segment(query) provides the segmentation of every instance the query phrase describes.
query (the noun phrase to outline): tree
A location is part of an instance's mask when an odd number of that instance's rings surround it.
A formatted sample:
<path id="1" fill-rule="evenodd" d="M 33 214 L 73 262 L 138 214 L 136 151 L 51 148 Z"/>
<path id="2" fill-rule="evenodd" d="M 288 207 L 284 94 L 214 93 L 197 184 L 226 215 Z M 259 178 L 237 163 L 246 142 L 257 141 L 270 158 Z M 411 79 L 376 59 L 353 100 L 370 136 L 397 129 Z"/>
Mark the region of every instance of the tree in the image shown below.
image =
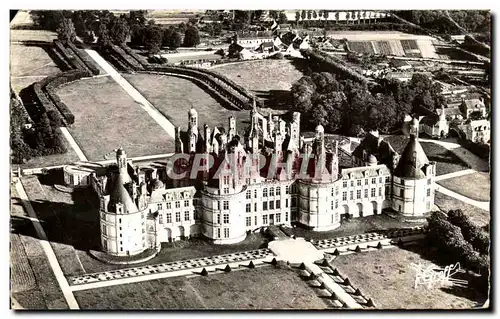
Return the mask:
<path id="1" fill-rule="evenodd" d="M 56 31 L 60 24 L 64 18 L 71 18 L 71 11 L 51 10 L 30 10 L 30 15 L 33 20 L 35 26 L 42 29 L 47 30 Z"/>
<path id="2" fill-rule="evenodd" d="M 111 29 L 110 36 L 113 42 L 114 42 L 118 44 L 125 44 L 125 43 L 130 35 L 130 28 L 126 20 L 119 18 L 113 25 Z"/>
<path id="3" fill-rule="evenodd" d="M 234 13 L 234 22 L 239 24 L 246 25 L 250 24 L 251 18 L 251 14 L 252 12 L 248 10 L 235 10 Z"/>
<path id="4" fill-rule="evenodd" d="M 297 24 L 298 25 L 301 18 L 300 11 L 301 10 L 297 10 L 295 13 L 295 20 Z"/>
<path id="5" fill-rule="evenodd" d="M 279 14 L 278 23 L 281 24 L 286 24 L 288 21 L 287 15 L 286 15 L 284 11 L 283 13 L 282 10 Z"/>
<path id="6" fill-rule="evenodd" d="M 195 27 L 191 27 L 186 30 L 184 38 L 184 46 L 189 47 L 194 47 L 200 44 L 200 38 L 198 29 Z"/>
<path id="7" fill-rule="evenodd" d="M 149 54 L 156 54 L 160 52 L 160 50 L 163 40 L 163 32 L 161 28 L 159 26 L 155 25 L 149 25 L 146 27 L 146 31 L 145 46 L 148 51 Z"/>
<path id="8" fill-rule="evenodd" d="M 277 10 L 270 10 L 269 13 L 269 17 L 272 19 L 277 20 L 279 17 L 279 11 Z"/>
<path id="9" fill-rule="evenodd" d="M 98 38 L 97 44 L 98 43 L 101 47 L 105 47 L 110 45 L 111 43 L 111 38 L 110 38 L 108 29 L 105 23 L 100 23 L 99 26 L 97 34 Z"/>
<path id="10" fill-rule="evenodd" d="M 313 18 L 316 19 L 318 15 L 317 14 L 316 10 L 313 10 L 312 15 Z"/>
<path id="11" fill-rule="evenodd" d="M 335 18 L 337 25 L 339 23 L 340 17 L 340 13 L 337 11 L 335 14 Z"/>
<path id="12" fill-rule="evenodd" d="M 312 16 L 312 10 L 308 10 L 307 13 L 307 19 L 310 20 L 311 20 Z"/>
<path id="13" fill-rule="evenodd" d="M 346 24 L 350 23 L 349 22 L 350 17 L 350 13 L 348 12 L 346 12 Z"/>
<path id="14" fill-rule="evenodd" d="M 306 10 L 301 10 L 301 20 L 305 20 L 307 16 L 307 14 Z"/>
<path id="15" fill-rule="evenodd" d="M 56 31 L 58 35 L 58 38 L 61 42 L 66 43 L 70 42 L 74 40 L 76 35 L 74 25 L 71 19 L 67 18 L 63 18 Z"/>

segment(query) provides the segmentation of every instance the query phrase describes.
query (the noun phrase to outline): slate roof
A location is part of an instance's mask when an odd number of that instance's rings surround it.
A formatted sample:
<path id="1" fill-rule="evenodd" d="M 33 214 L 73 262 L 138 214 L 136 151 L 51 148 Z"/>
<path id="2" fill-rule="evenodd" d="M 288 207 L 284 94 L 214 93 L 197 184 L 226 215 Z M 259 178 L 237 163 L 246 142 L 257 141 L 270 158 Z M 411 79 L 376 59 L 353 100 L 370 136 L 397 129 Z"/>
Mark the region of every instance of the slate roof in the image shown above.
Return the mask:
<path id="1" fill-rule="evenodd" d="M 426 176 L 423 170 L 428 163 L 429 165 L 429 161 L 421 145 L 416 137 L 412 136 L 411 135 L 410 139 L 403 152 L 396 168 L 393 175 L 400 177 L 414 179 L 421 179 L 426 177 Z"/>

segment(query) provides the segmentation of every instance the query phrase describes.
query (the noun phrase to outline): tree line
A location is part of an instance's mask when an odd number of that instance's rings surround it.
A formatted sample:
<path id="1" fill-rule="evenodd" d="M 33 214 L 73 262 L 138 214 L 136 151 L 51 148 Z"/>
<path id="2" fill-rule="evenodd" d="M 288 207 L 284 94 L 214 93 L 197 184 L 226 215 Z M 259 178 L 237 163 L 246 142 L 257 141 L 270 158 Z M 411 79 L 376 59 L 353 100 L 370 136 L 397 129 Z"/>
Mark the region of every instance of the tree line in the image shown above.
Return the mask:
<path id="1" fill-rule="evenodd" d="M 73 11 L 61 10 L 35 10 L 31 12 L 35 25 L 43 29 L 56 31 L 60 40 L 64 42 L 73 41 L 76 35 L 80 36 L 87 43 L 94 43 L 94 36 L 98 37 L 98 44 L 105 46 L 112 44 L 124 44 L 129 40 L 131 45 L 144 47 L 152 54 L 158 53 L 161 47 L 177 48 L 183 45 L 187 47 L 197 46 L 200 42 L 199 30 L 192 21 L 187 24 L 183 23 L 165 28 L 156 24 L 154 20 L 147 20 L 145 10 L 132 10 L 127 14 L 115 15 L 107 10 L 77 10 Z"/>
<path id="2" fill-rule="evenodd" d="M 406 114 L 421 113 L 423 108 L 427 111 L 432 111 L 439 107 L 445 101 L 441 94 L 441 87 L 424 74 L 416 73 L 409 82 L 404 83 L 394 79 L 382 80 L 379 86 L 369 88 L 367 84 L 349 79 L 337 79 L 334 74 L 327 72 L 312 72 L 295 82 L 291 89 L 293 108 L 303 114 L 303 122 L 306 128 L 312 129 L 319 124 L 323 125 L 326 132 L 355 136 L 371 130 L 377 130 L 382 133 L 389 133 L 400 129 Z"/>

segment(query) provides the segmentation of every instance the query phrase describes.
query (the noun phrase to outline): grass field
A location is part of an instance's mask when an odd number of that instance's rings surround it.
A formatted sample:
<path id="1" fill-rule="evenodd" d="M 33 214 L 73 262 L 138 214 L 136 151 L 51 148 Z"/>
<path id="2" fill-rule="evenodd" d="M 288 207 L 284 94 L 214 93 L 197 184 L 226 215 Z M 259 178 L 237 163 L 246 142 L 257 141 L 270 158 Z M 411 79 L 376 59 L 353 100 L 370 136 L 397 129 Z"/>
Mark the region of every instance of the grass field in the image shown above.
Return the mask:
<path id="1" fill-rule="evenodd" d="M 435 192 L 435 203 L 439 208 L 445 212 L 447 212 L 450 210 L 454 210 L 461 209 L 465 215 L 466 215 L 476 224 L 481 227 L 486 225 L 490 223 L 491 218 L 491 214 L 490 212 L 476 207 L 472 205 L 468 204 L 443 194 L 439 192 Z"/>
<path id="2" fill-rule="evenodd" d="M 298 59 L 292 60 L 276 60 L 269 59 L 265 60 L 250 61 L 239 63 L 233 63 L 215 67 L 213 70 L 225 76 L 234 81 L 248 90 L 253 91 L 259 98 L 263 99 L 266 107 L 281 109 L 285 108 L 289 108 L 291 104 L 289 92 L 292 85 L 304 75 L 300 70 L 304 67 L 302 61 Z"/>
<path id="3" fill-rule="evenodd" d="M 483 172 L 478 172 L 461 176 L 443 180 L 436 183 L 464 196 L 480 201 L 490 201 L 490 196 L 491 192 L 490 187 L 491 182 L 489 173 Z"/>
<path id="4" fill-rule="evenodd" d="M 119 85 L 110 78 L 106 77 L 95 78 L 80 80 L 60 88 L 57 93 L 63 101 L 75 116 L 75 122 L 69 129 L 76 141 L 90 160 L 103 160 L 105 155 L 122 145 L 129 157 L 168 153 L 173 151 L 174 141 Z"/>
<path id="5" fill-rule="evenodd" d="M 414 289 L 415 272 L 411 267 L 411 263 L 435 264 L 427 259 L 422 257 L 423 253 L 427 248 L 418 246 L 412 246 L 402 249 L 396 248 L 339 256 L 332 262 L 343 276 L 347 276 L 352 284 L 360 289 L 362 293 L 373 299 L 377 308 L 384 309 L 469 309 L 475 306 L 477 302 L 484 302 L 484 298 L 471 289 L 463 288 L 443 288 L 437 287 L 430 289 L 421 286 Z"/>
<path id="6" fill-rule="evenodd" d="M 213 274 L 206 277 L 197 276 L 162 279 L 132 284 L 122 285 L 76 292 L 75 296 L 82 309 L 208 309 L 243 309 L 247 310 L 276 309 L 324 309 L 329 307 L 329 300 L 319 298 L 305 281 L 301 279 L 295 270 L 281 269 L 268 266 L 220 274 Z"/>
<path id="7" fill-rule="evenodd" d="M 176 126 L 180 126 L 183 131 L 187 130 L 188 122 L 188 112 L 193 106 L 198 112 L 199 129 L 202 133 L 204 123 L 209 125 L 212 131 L 214 126 L 228 128 L 228 117 L 232 115 L 236 117 L 238 131 L 249 124 L 250 117 L 249 112 L 235 111 L 230 111 L 225 108 L 216 100 L 206 92 L 194 83 L 189 80 L 171 76 L 147 74 L 140 74 L 130 75 L 124 74 L 123 76 L 139 91 L 163 114 Z"/>
<path id="8" fill-rule="evenodd" d="M 394 228 L 415 227 L 422 224 L 418 223 L 401 222 L 387 215 L 381 214 L 383 215 L 376 215 L 360 218 L 354 218 L 347 221 L 343 221 L 339 229 L 330 231 L 316 232 L 299 227 L 292 228 L 288 228 L 288 231 L 294 234 L 298 237 L 302 237 L 306 239 L 316 239 L 316 240 L 347 236 L 356 234 L 365 233 L 381 230 L 386 230 Z"/>
<path id="9" fill-rule="evenodd" d="M 15 92 L 18 93 L 26 87 L 48 76 L 61 72 L 47 53 L 42 47 L 19 44 L 10 44 L 10 77 L 12 86 Z"/>

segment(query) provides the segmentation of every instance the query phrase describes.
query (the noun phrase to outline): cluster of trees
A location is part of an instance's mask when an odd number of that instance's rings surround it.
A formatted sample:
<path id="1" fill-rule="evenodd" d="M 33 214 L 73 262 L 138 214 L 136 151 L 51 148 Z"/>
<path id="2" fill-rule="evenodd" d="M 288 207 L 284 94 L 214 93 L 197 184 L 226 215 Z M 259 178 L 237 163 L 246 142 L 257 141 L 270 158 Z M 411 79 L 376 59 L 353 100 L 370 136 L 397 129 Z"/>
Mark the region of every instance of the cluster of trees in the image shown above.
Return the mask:
<path id="1" fill-rule="evenodd" d="M 85 41 L 90 43 L 94 41 L 94 35 L 97 36 L 99 45 L 106 46 L 112 44 L 123 44 L 130 40 L 132 45 L 143 46 L 151 53 L 157 53 L 163 45 L 174 49 L 182 45 L 190 47 L 198 45 L 200 41 L 199 31 L 193 23 L 181 23 L 180 25 L 163 29 L 152 20 L 146 21 L 146 10 L 133 10 L 128 14 L 124 14 L 117 16 L 107 10 L 86 10 L 64 11 L 43 10 L 39 11 L 34 10 L 31 14 L 36 25 L 41 28 L 55 31 L 59 34 L 59 39 L 64 42 L 72 41 L 76 35 L 80 36 Z"/>
<path id="2" fill-rule="evenodd" d="M 333 74 L 326 72 L 314 72 L 303 77 L 292 86 L 291 90 L 293 107 L 303 114 L 303 123 L 307 128 L 312 129 L 319 124 L 323 125 L 326 132 L 355 136 L 371 130 L 377 130 L 383 133 L 389 133 L 400 129 L 405 115 L 420 111 L 422 107 L 431 111 L 440 106 L 444 101 L 440 93 L 441 87 L 435 84 L 425 74 L 415 74 L 409 82 L 405 83 L 393 79 L 384 81 L 381 85 L 370 89 L 366 83 L 350 80 L 338 80 Z"/>
<path id="3" fill-rule="evenodd" d="M 403 11 L 394 11 L 395 14 L 404 19 L 436 33 L 449 34 L 461 33 L 454 23 L 450 21 L 446 13 L 441 10 L 405 10 Z M 449 10 L 448 12 L 451 18 L 459 25 L 471 32 L 490 32 L 491 28 L 491 13 L 486 10 Z"/>
<path id="4" fill-rule="evenodd" d="M 382 55 L 371 54 L 366 52 L 361 54 L 354 52 L 349 52 L 346 57 L 348 62 L 358 64 L 362 67 L 366 69 L 375 64 L 380 63 L 386 61 L 386 57 Z"/>
<path id="5" fill-rule="evenodd" d="M 10 143 L 11 149 L 11 161 L 15 164 L 21 164 L 27 161 L 32 157 L 49 155 L 63 153 L 67 151 L 66 147 L 62 141 L 61 134 L 57 129 L 60 124 L 57 120 L 59 116 L 55 110 L 42 113 L 38 122 L 31 129 L 25 129 L 26 119 L 22 104 L 11 94 L 10 103 L 10 132 L 11 139 Z"/>
<path id="6" fill-rule="evenodd" d="M 460 210 L 450 210 L 447 215 L 440 212 L 435 212 L 427 219 L 428 223 L 428 240 L 438 251 L 442 257 L 444 262 L 459 262 L 468 269 L 478 272 L 482 275 L 483 281 L 488 278 L 490 262 L 489 253 L 490 240 L 488 235 L 479 227 L 473 224 L 467 216 Z"/>

